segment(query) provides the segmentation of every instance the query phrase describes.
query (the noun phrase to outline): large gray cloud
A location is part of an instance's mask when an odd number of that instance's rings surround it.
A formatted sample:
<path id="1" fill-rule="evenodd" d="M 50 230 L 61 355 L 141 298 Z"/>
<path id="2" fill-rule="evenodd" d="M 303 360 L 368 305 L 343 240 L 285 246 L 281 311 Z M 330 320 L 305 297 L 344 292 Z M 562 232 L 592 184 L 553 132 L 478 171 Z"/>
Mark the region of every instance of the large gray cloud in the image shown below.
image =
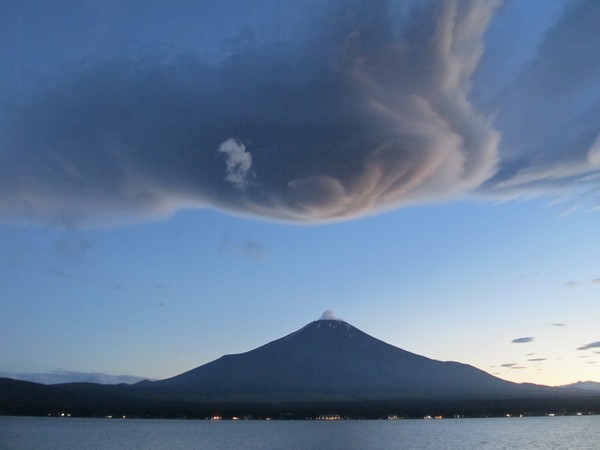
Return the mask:
<path id="1" fill-rule="evenodd" d="M 61 223 L 100 222 L 167 215 L 180 208 L 217 207 L 237 213 L 297 221 L 337 220 L 410 204 L 443 199 L 477 188 L 496 171 L 498 135 L 486 117 L 474 110 L 468 98 L 470 80 L 483 51 L 483 34 L 497 2 L 450 0 L 419 5 L 398 19 L 387 1 L 326 2 L 304 34 L 282 44 L 255 39 L 252 32 L 239 36 L 229 57 L 214 62 L 189 54 L 159 58 L 106 58 L 54 75 L 56 80 L 29 96 L 16 97 L 1 129 L 0 172 L 0 219 L 49 221 Z"/>
<path id="2" fill-rule="evenodd" d="M 600 181 L 600 43 L 597 38 L 600 4 L 594 0 L 571 1 L 516 78 L 497 90 L 501 96 L 474 106 L 469 92 L 484 48 L 484 34 L 499 2 L 494 0 L 447 0 L 407 3 L 355 0 L 306 3 L 311 5 L 293 33 L 273 33 L 285 5 L 272 6 L 270 25 L 259 29 L 254 25 L 224 41 L 228 51 L 216 57 L 173 46 L 159 54 L 142 50 L 110 56 L 105 52 L 92 53 L 82 64 L 51 69 L 32 90 L 19 89 L 0 105 L 0 220 L 42 221 L 69 225 L 82 222 L 103 223 L 168 215 L 182 208 L 213 207 L 240 214 L 304 222 L 339 220 L 412 204 L 443 200 L 467 193 L 504 197 L 552 194 L 597 207 Z M 205 3 L 213 16 L 220 3 Z M 80 57 L 86 46 L 76 47 Z"/>

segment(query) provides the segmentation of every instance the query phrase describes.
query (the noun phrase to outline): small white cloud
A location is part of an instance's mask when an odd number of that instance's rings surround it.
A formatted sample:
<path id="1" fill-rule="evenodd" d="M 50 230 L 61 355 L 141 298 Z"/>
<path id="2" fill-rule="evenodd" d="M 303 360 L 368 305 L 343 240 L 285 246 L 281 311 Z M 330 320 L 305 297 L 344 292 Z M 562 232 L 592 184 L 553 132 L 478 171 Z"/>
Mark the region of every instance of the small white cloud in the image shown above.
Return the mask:
<path id="1" fill-rule="evenodd" d="M 248 176 L 252 163 L 252 155 L 246 149 L 245 145 L 240 141 L 234 138 L 230 138 L 219 146 L 218 151 L 226 154 L 227 158 L 226 163 L 226 175 L 225 180 L 229 181 L 238 189 L 245 189 L 248 183 Z"/>
<path id="2" fill-rule="evenodd" d="M 265 260 L 267 255 L 266 251 L 260 243 L 251 239 L 246 239 L 242 245 L 242 251 L 243 255 L 249 258 L 257 260 Z"/>
<path id="3" fill-rule="evenodd" d="M 246 238 L 242 243 L 238 243 L 226 236 L 221 239 L 220 248 L 221 252 L 225 254 L 249 258 L 258 261 L 262 261 L 268 258 L 268 254 L 267 251 L 261 243 L 250 238 Z"/>
<path id="4" fill-rule="evenodd" d="M 330 320 L 341 321 L 342 319 L 338 317 L 337 318 L 332 310 L 327 310 L 325 311 L 324 311 L 319 320 Z"/>

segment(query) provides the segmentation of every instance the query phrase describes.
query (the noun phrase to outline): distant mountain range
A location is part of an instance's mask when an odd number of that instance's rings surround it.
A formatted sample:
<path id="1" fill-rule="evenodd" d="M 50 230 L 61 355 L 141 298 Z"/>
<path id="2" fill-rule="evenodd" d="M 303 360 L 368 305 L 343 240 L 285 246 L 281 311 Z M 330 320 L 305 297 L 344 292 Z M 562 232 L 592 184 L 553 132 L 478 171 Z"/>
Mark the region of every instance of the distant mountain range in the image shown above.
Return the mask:
<path id="1" fill-rule="evenodd" d="M 128 375 L 114 375 L 97 372 L 81 372 L 58 369 L 50 372 L 42 373 L 20 373 L 0 372 L 0 377 L 32 382 L 42 384 L 55 384 L 79 382 L 83 382 L 103 384 L 118 384 L 122 383 L 129 384 L 133 384 L 144 380 L 144 377 Z"/>
<path id="2" fill-rule="evenodd" d="M 578 382 L 566 385 L 560 386 L 558 387 L 565 389 L 576 389 L 588 391 L 596 391 L 600 392 L 600 383 L 591 381 L 578 381 Z"/>
<path id="3" fill-rule="evenodd" d="M 0 378 L 0 414 L 55 414 L 64 410 L 76 415 L 110 415 L 180 417 L 200 417 L 214 415 L 239 415 L 293 417 L 304 417 L 333 412 L 353 417 L 379 417 L 391 414 L 413 417 L 422 414 L 465 415 L 498 415 L 508 413 L 526 413 L 600 411 L 600 393 L 574 388 L 567 389 L 508 382 L 466 364 L 437 361 L 405 351 L 370 336 L 341 320 L 318 320 L 293 333 L 246 353 L 225 356 L 172 378 L 158 381 L 143 381 L 130 386 L 123 384 L 110 386 L 93 383 L 68 383 L 49 386 Z"/>

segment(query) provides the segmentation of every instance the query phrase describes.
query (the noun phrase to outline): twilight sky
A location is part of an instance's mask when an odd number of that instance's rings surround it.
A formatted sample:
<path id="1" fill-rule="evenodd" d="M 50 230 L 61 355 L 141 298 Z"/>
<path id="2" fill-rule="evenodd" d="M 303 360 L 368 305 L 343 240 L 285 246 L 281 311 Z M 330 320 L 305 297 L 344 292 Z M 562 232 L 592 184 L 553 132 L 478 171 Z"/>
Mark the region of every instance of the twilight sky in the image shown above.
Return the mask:
<path id="1" fill-rule="evenodd" d="M 0 230 L 0 372 L 100 372 L 164 378 L 203 364 L 221 355 L 246 351 L 296 330 L 329 309 L 367 333 L 399 347 L 436 359 L 461 361 L 510 380 L 556 385 L 582 380 L 600 381 L 600 211 L 600 1 L 588 0 L 530 2 L 473 0 L 409 1 L 346 0 L 342 1 L 65 1 L 37 2 L 11 0 L 0 3 Z"/>

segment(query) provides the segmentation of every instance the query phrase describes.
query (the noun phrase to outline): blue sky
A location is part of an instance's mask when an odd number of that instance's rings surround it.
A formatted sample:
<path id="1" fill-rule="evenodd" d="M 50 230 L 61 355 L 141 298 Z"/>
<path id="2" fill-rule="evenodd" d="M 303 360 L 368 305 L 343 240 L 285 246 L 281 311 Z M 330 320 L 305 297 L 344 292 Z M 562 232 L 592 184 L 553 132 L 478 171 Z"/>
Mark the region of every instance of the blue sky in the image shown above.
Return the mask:
<path id="1" fill-rule="evenodd" d="M 16 373 L 61 370 L 164 377 L 175 375 L 225 354 L 246 351 L 296 330 L 328 309 L 368 333 L 398 347 L 433 358 L 465 362 L 509 380 L 553 384 L 600 379 L 600 347 L 597 320 L 600 315 L 600 241 L 596 239 L 600 150 L 600 46 L 594 38 L 600 5 L 594 1 L 508 2 L 452 1 L 427 2 L 109 2 L 2 3 L 0 53 L 7 63 L 0 70 L 0 343 L 0 371 Z"/>

